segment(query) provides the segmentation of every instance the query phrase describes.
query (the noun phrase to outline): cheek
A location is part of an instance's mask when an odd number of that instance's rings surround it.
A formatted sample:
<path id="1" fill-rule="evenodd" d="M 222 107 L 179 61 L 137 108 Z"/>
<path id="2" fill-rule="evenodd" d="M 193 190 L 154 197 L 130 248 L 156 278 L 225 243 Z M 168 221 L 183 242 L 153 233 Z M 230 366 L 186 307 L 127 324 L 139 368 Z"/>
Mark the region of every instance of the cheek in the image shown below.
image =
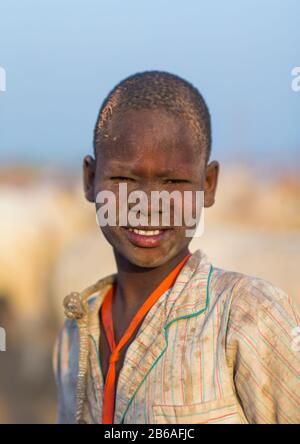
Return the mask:
<path id="1" fill-rule="evenodd" d="M 121 248 L 124 243 L 124 236 L 123 236 L 120 228 L 115 226 L 107 226 L 103 227 L 100 227 L 103 235 L 107 241 L 112 247 L 117 249 L 118 250 L 122 249 Z"/>
<path id="2" fill-rule="evenodd" d="M 116 204 L 116 208 L 118 208 L 119 197 L 118 186 L 117 186 L 109 181 L 102 180 L 98 180 L 95 186 L 95 195 L 96 209 L 98 210 L 103 203 L 105 198 L 105 202 L 109 201 L 112 206 L 115 202 Z"/>
<path id="3" fill-rule="evenodd" d="M 175 204 L 172 209 L 175 215 L 177 213 L 179 219 L 180 213 L 182 216 L 182 222 L 183 226 L 191 226 L 191 223 L 196 221 L 200 217 L 201 211 L 203 207 L 204 201 L 204 192 L 197 189 L 189 189 L 181 193 L 181 201 L 179 204 Z"/>

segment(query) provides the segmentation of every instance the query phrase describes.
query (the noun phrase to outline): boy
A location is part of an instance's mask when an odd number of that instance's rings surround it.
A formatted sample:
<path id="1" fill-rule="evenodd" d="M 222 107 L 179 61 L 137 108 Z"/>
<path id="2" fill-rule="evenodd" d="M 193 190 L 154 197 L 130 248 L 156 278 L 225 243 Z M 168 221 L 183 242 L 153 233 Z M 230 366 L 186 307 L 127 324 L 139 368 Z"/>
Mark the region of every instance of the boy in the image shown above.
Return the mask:
<path id="1" fill-rule="evenodd" d="M 294 332 L 300 322 L 291 302 L 282 291 L 266 281 L 213 267 L 206 255 L 200 249 L 191 255 L 188 248 L 191 238 L 186 235 L 186 226 L 174 224 L 175 206 L 172 206 L 170 225 L 141 224 L 136 227 L 129 224 L 108 224 L 102 227 L 104 235 L 113 248 L 117 267 L 117 274 L 101 280 L 79 294 L 74 292 L 65 299 L 65 309 L 68 319 L 56 343 L 54 361 L 59 400 L 58 422 L 100 423 L 295 423 L 300 421 L 300 352 L 293 346 Z M 129 192 L 140 190 L 148 195 L 153 191 L 178 191 L 183 196 L 185 191 L 204 191 L 204 207 L 213 206 L 219 167 L 217 161 L 209 162 L 211 143 L 210 115 L 203 98 L 193 86 L 179 77 L 163 72 L 138 73 L 126 79 L 114 88 L 102 105 L 94 131 L 94 158 L 86 156 L 84 160 L 84 185 L 86 198 L 100 209 L 98 195 L 103 191 L 113 192 L 119 205 L 119 184 L 126 184 Z M 126 202 L 126 210 L 131 211 L 132 205 Z"/>

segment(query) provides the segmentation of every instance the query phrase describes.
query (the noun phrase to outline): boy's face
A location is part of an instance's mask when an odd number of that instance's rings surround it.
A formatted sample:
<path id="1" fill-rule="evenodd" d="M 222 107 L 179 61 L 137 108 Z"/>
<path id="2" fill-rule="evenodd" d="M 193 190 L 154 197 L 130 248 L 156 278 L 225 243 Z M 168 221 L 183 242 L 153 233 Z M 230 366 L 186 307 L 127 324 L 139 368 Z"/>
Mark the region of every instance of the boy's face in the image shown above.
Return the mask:
<path id="1" fill-rule="evenodd" d="M 186 226 L 174 226 L 174 209 L 171 204 L 170 221 L 170 227 L 162 226 L 162 222 L 152 227 L 150 222 L 151 202 L 150 195 L 151 191 L 178 191 L 183 195 L 184 190 L 193 192 L 204 190 L 204 206 L 209 206 L 213 205 L 218 171 L 218 163 L 212 162 L 209 166 L 205 166 L 205 154 L 197 144 L 192 129 L 185 121 L 163 110 L 130 110 L 109 122 L 108 133 L 109 137 L 105 138 L 98 149 L 96 161 L 87 155 L 84 162 L 84 171 L 85 193 L 88 200 L 95 202 L 98 193 L 105 190 L 112 191 L 116 197 L 117 209 L 119 205 L 119 183 L 126 183 L 128 193 L 139 190 L 147 194 L 149 205 L 149 219 L 148 226 L 143 225 L 144 233 L 133 232 L 129 223 L 125 226 L 109 226 L 102 227 L 103 234 L 114 249 L 116 254 L 120 255 L 131 263 L 141 267 L 154 267 L 164 264 L 183 251 L 187 251 L 191 238 L 186 236 Z M 147 236 L 144 231 L 148 230 Z M 133 206 L 129 204 L 128 209 Z"/>

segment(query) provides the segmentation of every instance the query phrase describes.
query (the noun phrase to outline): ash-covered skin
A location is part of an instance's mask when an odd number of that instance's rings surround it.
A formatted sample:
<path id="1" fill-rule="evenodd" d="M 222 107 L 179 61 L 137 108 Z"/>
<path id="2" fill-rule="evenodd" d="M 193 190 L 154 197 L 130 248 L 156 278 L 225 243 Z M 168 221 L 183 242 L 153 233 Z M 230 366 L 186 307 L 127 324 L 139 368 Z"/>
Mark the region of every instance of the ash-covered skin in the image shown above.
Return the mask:
<path id="1" fill-rule="evenodd" d="M 118 208 L 118 191 L 120 182 L 126 182 L 129 193 L 135 190 L 144 191 L 148 196 L 150 206 L 150 191 L 190 191 L 205 190 L 205 208 L 213 204 L 217 180 L 218 170 L 217 161 L 206 165 L 204 148 L 200 147 L 188 123 L 183 119 L 162 109 L 148 110 L 128 110 L 121 115 L 117 113 L 111 118 L 106 135 L 101 142 L 101 146 L 97 147 L 96 161 L 90 156 L 86 156 L 84 163 L 85 194 L 88 200 L 95 202 L 97 194 L 105 189 L 115 192 Z M 188 253 L 188 248 L 191 238 L 186 236 L 186 226 L 172 226 L 166 232 L 163 239 L 158 246 L 151 248 L 145 248 L 134 245 L 128 237 L 128 229 L 117 226 L 107 226 L 101 228 L 105 237 L 114 249 L 116 255 L 120 255 L 131 263 L 140 267 L 156 267 L 166 263 L 176 256 L 181 257 Z"/>

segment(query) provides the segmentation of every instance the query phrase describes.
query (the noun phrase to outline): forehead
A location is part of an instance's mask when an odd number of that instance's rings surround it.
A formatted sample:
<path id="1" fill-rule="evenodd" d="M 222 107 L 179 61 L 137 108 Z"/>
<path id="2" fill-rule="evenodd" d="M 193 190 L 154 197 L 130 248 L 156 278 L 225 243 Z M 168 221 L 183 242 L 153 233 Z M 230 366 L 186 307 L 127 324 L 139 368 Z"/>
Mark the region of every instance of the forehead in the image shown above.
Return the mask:
<path id="1" fill-rule="evenodd" d="M 103 161 L 120 161 L 137 163 L 150 161 L 156 163 L 158 167 L 167 163 L 169 168 L 178 168 L 178 166 L 185 166 L 199 164 L 202 158 L 201 151 L 194 133 L 186 119 L 161 109 L 154 110 L 130 110 L 122 114 L 119 112 L 109 120 L 107 131 L 107 137 L 102 139 L 98 153 Z"/>

